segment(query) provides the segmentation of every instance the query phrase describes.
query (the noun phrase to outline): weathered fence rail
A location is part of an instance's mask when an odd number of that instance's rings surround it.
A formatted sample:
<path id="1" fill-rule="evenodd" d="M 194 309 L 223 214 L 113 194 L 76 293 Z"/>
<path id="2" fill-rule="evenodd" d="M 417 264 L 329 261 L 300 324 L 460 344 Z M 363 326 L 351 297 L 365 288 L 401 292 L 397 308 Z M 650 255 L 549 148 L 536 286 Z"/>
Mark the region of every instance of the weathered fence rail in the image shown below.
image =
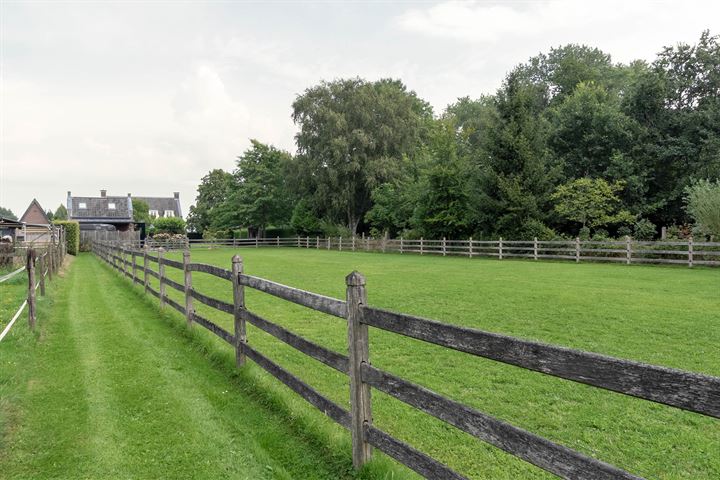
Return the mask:
<path id="1" fill-rule="evenodd" d="M 640 477 L 517 427 L 375 367 L 371 364 L 368 326 L 484 358 L 720 419 L 720 378 L 581 351 L 448 324 L 368 306 L 364 277 L 356 271 L 346 277 L 346 300 L 328 297 L 244 274 L 240 257 L 233 257 L 231 271 L 210 265 L 190 263 L 190 251 L 184 252 L 182 263 L 166 259 L 162 250 L 153 258 L 147 251 L 98 241 L 94 246 L 95 253 L 110 265 L 126 274 L 125 265 L 137 265 L 136 258 L 143 258 L 142 277 L 128 275 L 136 283 L 143 283 L 146 290 L 187 317 L 190 325 L 196 322 L 234 347 L 238 365 L 250 359 L 336 422 L 351 431 L 354 466 L 359 467 L 370 459 L 372 445 L 427 478 L 465 478 L 436 460 L 373 426 L 370 390 L 374 388 L 561 478 L 574 479 L 636 479 Z M 244 287 L 252 288 L 305 307 L 345 319 L 348 327 L 348 355 L 337 353 L 308 340 L 254 313 L 245 304 Z M 247 322 L 306 355 L 350 377 L 350 411 L 344 409 L 252 347 L 246 333 Z M 203 272 L 231 282 L 233 290 L 233 305 L 199 293 L 192 289 L 192 272 Z M 192 311 L 192 298 L 234 317 L 234 333 L 229 332 Z M 186 281 L 182 285 L 167 278 L 164 273 L 165 266 L 182 270 Z M 167 297 L 164 284 L 185 293 L 185 306 Z M 160 291 L 148 287 L 148 274 L 159 279 Z M 159 263 L 158 273 L 147 268 L 147 260 Z M 523 242 L 506 242 L 500 248 L 513 248 Z M 306 237 L 305 248 L 312 243 Z M 304 244 L 295 239 L 295 246 Z M 450 246 L 443 241 L 446 252 Z M 315 249 L 322 243 L 317 239 Z"/>
<path id="2" fill-rule="evenodd" d="M 178 242 L 154 242 L 149 244 L 152 248 L 185 249 L 189 246 L 194 247 L 291 247 L 313 249 L 449 256 L 486 257 L 501 259 L 520 258 L 539 260 L 568 260 L 578 262 L 616 262 L 629 264 L 637 263 L 682 264 L 692 267 L 696 265 L 720 266 L 720 242 L 694 242 L 692 238 L 685 241 L 639 241 L 628 238 L 622 241 L 611 240 L 605 241 L 575 239 L 547 241 L 537 240 L 478 240 L 388 239 L 364 237 L 305 237 L 237 239 L 193 240 Z M 126 244 L 141 247 L 140 242 Z"/>
<path id="3" fill-rule="evenodd" d="M 20 305 L 16 312 L 0 334 L 0 341 L 6 336 L 26 307 L 28 310 L 28 323 L 30 328 L 34 330 L 37 321 L 36 304 L 36 292 L 40 289 L 40 296 L 46 296 L 46 280 L 52 280 L 53 276 L 58 272 L 65 256 L 65 248 L 63 243 L 48 243 L 43 250 L 32 248 L 23 249 L 26 259 L 25 266 L 1 277 L 0 284 L 26 272 L 28 281 L 27 294 L 26 298 Z"/>

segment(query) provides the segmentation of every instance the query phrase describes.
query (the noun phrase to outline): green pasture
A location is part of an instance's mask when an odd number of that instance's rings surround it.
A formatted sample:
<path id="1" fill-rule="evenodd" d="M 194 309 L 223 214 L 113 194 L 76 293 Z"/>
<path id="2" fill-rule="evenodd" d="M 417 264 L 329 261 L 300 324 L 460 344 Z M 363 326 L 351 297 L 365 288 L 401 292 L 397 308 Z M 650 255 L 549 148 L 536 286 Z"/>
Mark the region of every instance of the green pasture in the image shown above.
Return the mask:
<path id="1" fill-rule="evenodd" d="M 211 249 L 193 248 L 191 261 L 214 264 L 229 269 L 234 252 L 242 256 L 246 273 L 326 295 L 345 298 L 344 276 L 355 269 L 366 275 L 369 304 L 479 329 L 640 361 L 720 376 L 720 271 L 711 269 L 558 262 L 507 261 L 391 254 L 316 251 L 312 249 L 280 248 Z M 370 359 L 377 366 L 537 434 L 649 478 L 719 478 L 720 471 L 720 422 L 714 419 L 506 365 L 371 329 Z M 375 424 L 472 478 L 551 478 L 543 472 L 376 391 L 372 393 Z M 246 308 L 307 338 L 339 352 L 346 352 L 346 327 L 343 321 L 246 288 Z M 341 405 L 348 406 L 348 379 L 307 357 L 249 325 L 248 338 L 252 345 Z M 258 374 L 259 381 L 286 399 L 294 415 L 329 423 L 268 375 Z M 202 293 L 232 302 L 231 283 L 205 274 L 193 273 L 193 285 Z M 194 301 L 198 312 L 232 331 L 232 318 Z M 166 273 L 182 283 L 182 272 L 167 267 Z M 182 303 L 182 294 L 167 287 L 168 294 Z M 230 349 L 217 341 L 218 349 Z M 179 261 L 179 253 L 169 255 Z"/>

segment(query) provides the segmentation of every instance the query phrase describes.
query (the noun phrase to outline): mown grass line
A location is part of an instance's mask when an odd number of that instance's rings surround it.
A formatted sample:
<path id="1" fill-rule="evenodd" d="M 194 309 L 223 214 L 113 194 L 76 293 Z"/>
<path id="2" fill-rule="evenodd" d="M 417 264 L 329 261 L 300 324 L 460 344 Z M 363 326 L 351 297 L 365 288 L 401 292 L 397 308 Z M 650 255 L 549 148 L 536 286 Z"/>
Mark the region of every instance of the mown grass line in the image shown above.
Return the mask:
<path id="1" fill-rule="evenodd" d="M 253 371 L 236 371 L 231 353 L 216 351 L 200 333 L 189 332 L 175 316 L 164 313 L 91 255 L 80 255 L 65 278 L 54 282 L 45 302 L 40 306 L 40 333 L 32 334 L 23 328 L 14 334 L 7 345 L 2 345 L 1 402 L 4 422 L 0 447 L 0 470 L 3 478 L 342 478 L 353 477 L 347 445 L 336 450 L 314 433 L 312 426 L 290 418 L 282 403 L 271 394 L 259 389 Z"/>
<path id="2" fill-rule="evenodd" d="M 462 325 L 620 357 L 720 376 L 720 299 L 717 294 L 720 271 L 707 268 L 691 270 L 686 268 L 449 258 L 406 255 L 320 251 L 288 248 L 232 249 L 192 249 L 193 261 L 229 268 L 232 254 L 241 254 L 247 273 L 326 295 L 344 299 L 344 275 L 355 269 L 367 275 L 369 304 Z M 370 358 L 374 365 L 516 425 L 647 478 L 720 478 L 720 457 L 709 452 L 720 451 L 720 424 L 717 420 L 463 354 L 371 328 Z M 375 423 L 474 479 L 551 478 L 545 473 L 377 392 L 373 392 Z M 334 351 L 345 352 L 347 334 L 345 322 L 246 288 L 246 304 L 252 311 Z M 248 327 L 249 343 L 338 403 L 347 406 L 347 378 L 285 346 L 256 328 Z M 229 302 L 232 298 L 229 282 L 194 272 L 192 285 L 203 293 Z M 195 303 L 198 312 L 232 331 L 232 317 Z M 180 283 L 182 273 L 168 268 L 167 273 Z M 305 415 L 310 408 L 299 404 L 294 415 Z M 182 302 L 182 294 L 167 289 L 170 296 Z"/>

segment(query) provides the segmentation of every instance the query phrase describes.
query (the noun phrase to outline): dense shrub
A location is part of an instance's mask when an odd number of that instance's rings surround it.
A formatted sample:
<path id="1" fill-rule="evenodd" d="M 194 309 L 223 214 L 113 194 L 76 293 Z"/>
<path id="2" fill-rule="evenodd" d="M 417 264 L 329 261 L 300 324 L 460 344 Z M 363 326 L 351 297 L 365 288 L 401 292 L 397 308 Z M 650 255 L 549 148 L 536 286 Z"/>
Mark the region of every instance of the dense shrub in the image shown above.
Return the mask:
<path id="1" fill-rule="evenodd" d="M 65 231 L 66 247 L 68 254 L 77 255 L 80 245 L 80 224 L 76 221 L 54 221 L 53 224 L 64 227 Z"/>
<path id="2" fill-rule="evenodd" d="M 176 217 L 163 217 L 153 220 L 153 236 L 161 233 L 178 234 L 185 234 L 186 228 L 186 223 L 182 218 Z"/>
<path id="3" fill-rule="evenodd" d="M 638 240 L 653 240 L 656 235 L 656 226 L 651 221 L 647 219 L 641 218 L 635 223 L 634 228 L 634 238 Z"/>

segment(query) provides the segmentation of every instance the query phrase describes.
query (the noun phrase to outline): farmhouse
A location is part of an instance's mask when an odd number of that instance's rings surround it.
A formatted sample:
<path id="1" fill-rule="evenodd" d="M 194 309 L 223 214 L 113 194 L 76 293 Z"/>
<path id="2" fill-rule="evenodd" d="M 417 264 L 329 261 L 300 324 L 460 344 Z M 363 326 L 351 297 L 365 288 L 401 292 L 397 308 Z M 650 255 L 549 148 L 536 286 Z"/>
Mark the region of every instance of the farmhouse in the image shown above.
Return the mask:
<path id="1" fill-rule="evenodd" d="M 108 196 L 107 191 L 102 189 L 99 197 L 85 196 L 74 196 L 68 190 L 67 199 L 67 207 L 69 219 L 79 221 L 82 230 L 130 231 L 134 229 L 132 198 L 146 202 L 149 207 L 150 217 L 182 217 L 182 213 L 179 198 L 179 192 L 174 192 L 173 197 L 134 197 L 129 193 L 125 196 Z"/>
<path id="2" fill-rule="evenodd" d="M 179 192 L 174 192 L 173 197 L 133 197 L 148 204 L 149 210 L 149 214 L 151 218 L 168 217 L 182 217 L 182 214 L 179 197 Z"/>

